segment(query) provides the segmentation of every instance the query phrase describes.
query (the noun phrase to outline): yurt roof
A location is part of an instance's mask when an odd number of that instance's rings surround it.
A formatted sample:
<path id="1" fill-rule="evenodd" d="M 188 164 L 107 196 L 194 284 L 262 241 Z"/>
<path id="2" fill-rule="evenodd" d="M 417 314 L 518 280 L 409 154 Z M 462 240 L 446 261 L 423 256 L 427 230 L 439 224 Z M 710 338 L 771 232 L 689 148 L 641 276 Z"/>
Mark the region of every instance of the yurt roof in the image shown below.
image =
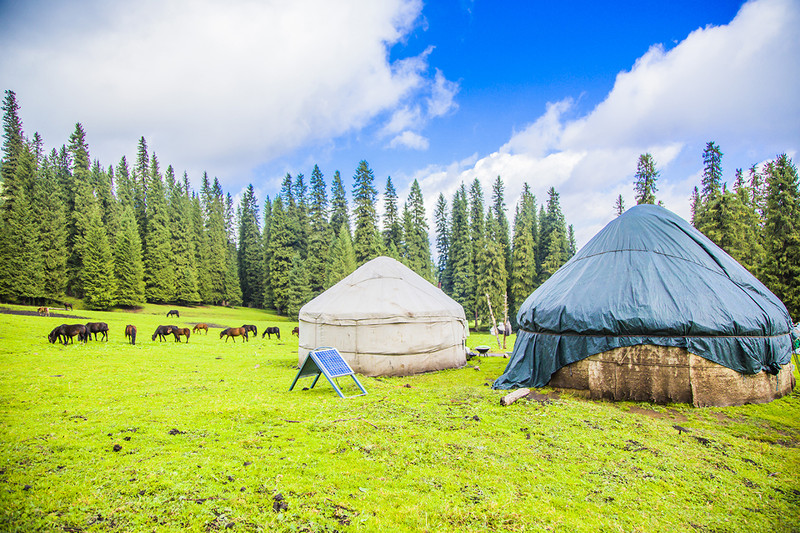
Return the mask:
<path id="1" fill-rule="evenodd" d="M 701 356 L 742 373 L 757 373 L 764 369 L 774 370 L 789 359 L 791 318 L 782 302 L 740 264 L 682 218 L 660 206 L 640 205 L 630 209 L 607 225 L 569 261 L 535 291 L 520 307 L 518 318 L 520 331 L 512 358 L 498 385 L 519 381 L 527 371 L 519 370 L 512 379 L 508 375 L 529 353 L 534 359 L 536 387 L 547 383 L 551 374 L 567 364 L 609 349 L 640 344 L 683 347 Z"/>
<path id="2" fill-rule="evenodd" d="M 300 319 L 311 322 L 333 323 L 343 321 L 400 318 L 410 320 L 424 320 L 430 317 L 452 317 L 466 321 L 463 307 L 438 288 L 395 259 L 383 256 L 369 261 L 345 278 L 306 304 L 300 311 Z"/>

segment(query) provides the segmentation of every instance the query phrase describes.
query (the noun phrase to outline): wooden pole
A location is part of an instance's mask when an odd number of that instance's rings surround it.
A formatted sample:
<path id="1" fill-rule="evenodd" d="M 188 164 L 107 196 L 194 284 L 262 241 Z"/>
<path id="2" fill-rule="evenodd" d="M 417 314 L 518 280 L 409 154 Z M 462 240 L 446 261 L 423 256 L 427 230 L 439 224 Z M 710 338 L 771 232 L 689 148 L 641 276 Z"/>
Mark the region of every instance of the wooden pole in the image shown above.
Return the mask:
<path id="1" fill-rule="evenodd" d="M 508 304 L 507 291 L 504 294 L 504 320 L 503 325 L 504 329 L 503 338 L 503 349 L 506 350 L 506 340 L 509 333 L 508 329 L 509 324 L 508 317 Z"/>
<path id="2" fill-rule="evenodd" d="M 492 321 L 492 329 L 494 329 L 496 340 L 497 340 L 498 348 L 502 347 L 501 346 L 499 335 L 497 329 L 497 325 L 495 317 L 492 308 L 490 299 L 488 293 L 485 293 L 487 300 L 488 307 L 490 312 L 490 316 Z"/>
<path id="3" fill-rule="evenodd" d="M 514 391 L 501 398 L 500 403 L 502 406 L 506 406 L 510 405 L 518 400 L 527 396 L 530 394 L 530 389 L 526 388 L 521 388 Z"/>

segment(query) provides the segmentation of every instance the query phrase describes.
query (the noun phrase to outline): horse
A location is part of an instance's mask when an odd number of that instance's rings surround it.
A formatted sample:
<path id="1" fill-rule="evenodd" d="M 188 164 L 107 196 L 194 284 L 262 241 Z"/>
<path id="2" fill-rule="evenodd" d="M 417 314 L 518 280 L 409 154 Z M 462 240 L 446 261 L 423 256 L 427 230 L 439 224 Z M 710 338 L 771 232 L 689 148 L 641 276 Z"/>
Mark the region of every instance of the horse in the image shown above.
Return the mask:
<path id="1" fill-rule="evenodd" d="M 233 338 L 235 344 L 235 336 L 243 336 L 244 340 L 248 342 L 248 334 L 245 328 L 240 327 L 238 328 L 227 328 L 223 330 L 220 334 L 220 340 L 225 336 L 225 342 L 227 342 L 228 338 Z"/>
<path id="2" fill-rule="evenodd" d="M 167 335 L 173 334 L 173 329 L 177 329 L 176 326 L 166 325 L 168 326 L 159 325 L 155 332 L 152 336 L 152 340 L 155 341 L 156 337 L 158 337 L 160 341 L 165 341 Z"/>
<path id="3" fill-rule="evenodd" d="M 206 336 L 208 333 L 208 325 L 204 323 L 197 323 L 193 328 L 193 332 L 196 333 L 201 330 L 205 330 Z"/>
<path id="4" fill-rule="evenodd" d="M 65 302 L 64 303 L 65 311 L 68 310 L 73 310 L 73 308 L 72 304 Z"/>
<path id="5" fill-rule="evenodd" d="M 61 341 L 61 337 L 63 336 L 62 329 L 67 324 L 63 324 L 56 327 L 48 334 L 48 341 L 53 345 L 57 340 Z"/>
<path id="6" fill-rule="evenodd" d="M 166 315 L 167 317 L 174 316 L 179 318 L 180 317 L 179 312 L 178 310 L 169 310 Z"/>
<path id="7" fill-rule="evenodd" d="M 41 316 L 50 316 L 50 311 L 48 307 L 39 307 L 37 313 Z"/>
<path id="8" fill-rule="evenodd" d="M 257 329 L 255 325 L 248 325 L 246 324 L 242 326 L 249 334 L 251 331 L 254 336 L 257 336 Z"/>
<path id="9" fill-rule="evenodd" d="M 191 332 L 189 328 L 179 328 L 175 327 L 172 331 L 175 338 L 176 342 L 180 342 L 180 337 L 185 335 L 187 344 L 189 339 Z"/>
<path id="10" fill-rule="evenodd" d="M 267 335 L 269 340 L 270 338 L 271 340 L 271 334 L 276 334 L 276 335 L 279 341 L 280 339 L 280 331 L 279 327 L 267 327 L 262 334 L 262 340 L 265 335 Z"/>
<path id="11" fill-rule="evenodd" d="M 77 341 L 85 343 L 88 337 L 88 332 L 86 326 L 82 324 L 77 324 L 69 325 L 66 324 L 59 326 L 59 332 L 63 339 L 63 343 L 65 346 L 68 342 L 74 342 L 73 339 L 77 334 L 79 340 Z"/>
<path id="12" fill-rule="evenodd" d="M 299 339 L 299 326 L 295 326 L 297 327 L 294 327 L 291 333 L 291 334 L 297 336 Z"/>
<path id="13" fill-rule="evenodd" d="M 88 335 L 88 339 L 91 340 L 91 334 L 94 334 L 94 340 L 97 340 L 97 334 L 100 333 L 102 337 L 102 339 L 108 341 L 108 325 L 103 322 L 93 323 L 91 322 L 86 324 Z"/>
<path id="14" fill-rule="evenodd" d="M 131 344 L 135 345 L 136 336 L 137 330 L 135 326 L 131 325 L 126 325 L 125 332 L 125 337 L 129 339 Z"/>

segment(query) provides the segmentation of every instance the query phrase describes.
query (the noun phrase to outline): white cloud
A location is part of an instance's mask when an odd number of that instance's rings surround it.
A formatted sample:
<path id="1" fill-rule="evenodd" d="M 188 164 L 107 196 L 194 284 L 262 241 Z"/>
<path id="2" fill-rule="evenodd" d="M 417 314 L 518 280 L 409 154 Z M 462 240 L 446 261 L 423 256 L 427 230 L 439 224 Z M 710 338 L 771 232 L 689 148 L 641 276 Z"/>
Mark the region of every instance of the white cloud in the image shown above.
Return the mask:
<path id="1" fill-rule="evenodd" d="M 64 3 L 32 0 L 27 7 L 3 8 L 10 20 L 0 24 L 0 80 L 17 94 L 25 129 L 39 130 L 48 146 L 65 142 L 78 120 L 87 128 L 92 155 L 111 165 L 124 153 L 133 155 L 138 138 L 144 135 L 163 161 L 196 167 L 187 169 L 194 177 L 206 168 L 219 176 L 246 175 L 257 164 L 286 154 L 307 143 L 320 142 L 359 129 L 385 113 L 408 108 L 406 102 L 417 94 L 434 94 L 436 102 L 446 102 L 447 91 L 455 91 L 439 72 L 429 80 L 427 61 L 430 49 L 417 56 L 389 61 L 388 48 L 405 37 L 421 13 L 421 0 L 352 1 L 300 0 L 289 2 L 191 0 Z M 407 124 L 395 126 L 394 134 L 409 129 L 418 133 L 402 134 L 399 142 L 419 148 L 425 144 L 418 130 L 424 119 L 409 120 Z"/>
<path id="2" fill-rule="evenodd" d="M 713 140 L 727 152 L 723 164 L 733 159 L 736 166 L 746 166 L 782 152 L 794 153 L 800 144 L 800 100 L 795 96 L 800 83 L 800 4 L 795 0 L 761 0 L 745 4 L 732 22 L 724 26 L 699 28 L 669 51 L 656 44 L 627 71 L 619 74 L 609 96 L 587 115 L 573 119 L 567 118 L 574 102 L 568 98 L 548 105 L 544 114 L 520 131 L 516 131 L 499 150 L 472 163 L 422 171 L 417 176 L 425 191 L 429 214 L 440 192 L 450 201 L 457 185 L 478 178 L 486 190 L 499 174 L 506 185 L 506 201 L 511 217 L 524 181 L 530 185 L 540 204 L 546 200 L 546 190 L 552 185 L 558 190 L 567 221 L 575 225 L 579 246 L 585 242 L 613 217 L 613 204 L 618 195 L 622 194 L 628 207 L 634 205 L 633 176 L 640 153 L 653 153 L 660 174 L 657 197 L 670 209 L 689 218 L 689 196 L 702 166 L 701 155 L 705 142 Z"/>
<path id="3" fill-rule="evenodd" d="M 414 132 L 406 130 L 399 135 L 392 139 L 389 145 L 392 148 L 403 147 L 418 150 L 425 150 L 429 147 L 429 143 L 428 139 Z"/>

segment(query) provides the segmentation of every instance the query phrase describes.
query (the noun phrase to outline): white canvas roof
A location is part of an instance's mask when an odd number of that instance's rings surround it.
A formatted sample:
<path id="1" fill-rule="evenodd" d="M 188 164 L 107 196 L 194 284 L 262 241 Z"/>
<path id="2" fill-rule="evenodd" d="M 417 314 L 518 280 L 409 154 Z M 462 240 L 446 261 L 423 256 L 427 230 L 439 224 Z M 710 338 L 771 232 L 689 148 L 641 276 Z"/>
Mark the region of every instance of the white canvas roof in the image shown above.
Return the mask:
<path id="1" fill-rule="evenodd" d="M 322 346 L 336 347 L 355 371 L 367 375 L 404 375 L 433 370 L 463 366 L 466 362 L 466 340 L 468 329 L 463 307 L 416 273 L 396 260 L 386 257 L 379 257 L 364 264 L 350 275 L 305 305 L 299 312 L 300 332 L 299 361 L 303 360 L 309 351 Z"/>

